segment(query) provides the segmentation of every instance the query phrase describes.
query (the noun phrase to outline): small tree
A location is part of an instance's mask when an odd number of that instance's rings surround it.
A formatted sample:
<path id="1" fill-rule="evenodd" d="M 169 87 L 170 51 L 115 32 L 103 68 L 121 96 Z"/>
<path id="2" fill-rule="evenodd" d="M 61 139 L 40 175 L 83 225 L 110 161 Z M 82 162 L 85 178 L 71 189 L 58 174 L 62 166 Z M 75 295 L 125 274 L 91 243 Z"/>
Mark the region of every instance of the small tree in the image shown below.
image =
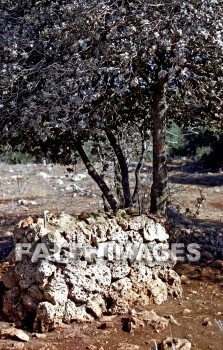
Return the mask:
<path id="1" fill-rule="evenodd" d="M 131 195 L 128 174 L 128 163 L 120 142 L 121 136 L 130 126 L 141 132 L 143 143 L 152 122 L 153 134 L 153 183 L 151 193 L 151 211 L 165 213 L 167 200 L 167 181 L 165 139 L 166 117 L 170 114 L 172 119 L 189 123 L 202 119 L 211 122 L 212 118 L 218 121 L 222 116 L 221 88 L 222 78 L 222 0 L 213 0 L 207 3 L 203 0 L 178 2 L 173 0 L 163 1 L 113 1 L 109 0 L 73 1 L 20 1 L 2 0 L 3 47 L 2 54 L 2 93 L 1 104 L 3 112 L 1 119 L 2 135 L 8 141 L 25 144 L 32 148 L 50 149 L 53 156 L 57 158 L 59 152 L 67 160 L 73 149 L 77 150 L 92 177 L 96 181 L 113 210 L 117 210 L 120 205 L 111 190 L 90 162 L 83 146 L 84 141 L 91 139 L 99 143 L 102 135 L 110 146 L 116 158 L 120 173 L 124 207 L 131 207 L 134 201 Z M 144 150 L 139 160 L 139 168 Z"/>

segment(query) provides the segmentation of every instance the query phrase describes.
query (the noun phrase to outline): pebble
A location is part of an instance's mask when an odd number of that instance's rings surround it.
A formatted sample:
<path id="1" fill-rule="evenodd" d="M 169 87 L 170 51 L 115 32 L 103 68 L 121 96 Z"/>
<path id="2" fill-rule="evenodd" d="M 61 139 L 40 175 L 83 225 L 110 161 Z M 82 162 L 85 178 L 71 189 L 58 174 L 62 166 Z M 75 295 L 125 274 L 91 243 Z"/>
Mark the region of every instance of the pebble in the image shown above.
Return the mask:
<path id="1" fill-rule="evenodd" d="M 186 309 L 183 310 L 183 314 L 190 314 L 191 312 L 191 310 L 186 308 Z"/>
<path id="2" fill-rule="evenodd" d="M 40 339 L 46 338 L 46 334 L 40 333 L 35 333 L 34 336 L 38 338 L 42 338 Z"/>
<path id="3" fill-rule="evenodd" d="M 184 284 L 190 284 L 190 279 L 185 275 L 181 275 L 181 283 Z"/>
<path id="4" fill-rule="evenodd" d="M 202 326 L 208 327 L 206 326 L 211 326 L 212 324 L 209 318 L 205 318 L 202 324 Z"/>
<path id="5" fill-rule="evenodd" d="M 221 313 L 220 311 L 215 314 L 217 316 L 221 316 L 222 315 L 222 311 Z"/>

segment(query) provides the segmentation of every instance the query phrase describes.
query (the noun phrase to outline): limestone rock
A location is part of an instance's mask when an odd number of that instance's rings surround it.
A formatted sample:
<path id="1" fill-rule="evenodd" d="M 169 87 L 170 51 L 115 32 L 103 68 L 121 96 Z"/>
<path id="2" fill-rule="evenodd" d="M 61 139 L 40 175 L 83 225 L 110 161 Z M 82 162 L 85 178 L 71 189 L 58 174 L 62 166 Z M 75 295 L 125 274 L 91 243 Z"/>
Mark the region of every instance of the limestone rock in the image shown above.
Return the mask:
<path id="1" fill-rule="evenodd" d="M 181 275 L 180 280 L 181 278 L 181 283 L 184 284 L 190 284 L 190 279 L 185 275 Z"/>
<path id="2" fill-rule="evenodd" d="M 77 307 L 74 302 L 69 299 L 68 300 L 66 304 L 65 309 L 63 320 L 65 323 L 68 323 L 72 321 L 81 321 L 79 322 L 93 321 L 94 319 L 88 312 L 87 314 L 86 308 L 84 305 L 80 306 Z"/>
<path id="3" fill-rule="evenodd" d="M 123 245 L 128 241 L 128 235 L 126 231 L 122 231 L 124 230 L 119 226 L 116 224 L 115 228 L 113 228 L 108 236 L 108 237 L 110 240 Z"/>
<path id="4" fill-rule="evenodd" d="M 155 223 L 152 219 L 148 219 L 148 220 L 144 228 L 143 227 L 143 232 L 144 238 L 146 242 L 150 242 L 155 240 L 159 242 L 166 242 L 169 237 L 169 236 L 166 232 L 165 228 L 160 224 L 159 223 Z"/>
<path id="5" fill-rule="evenodd" d="M 77 227 L 80 228 L 80 229 L 84 234 L 86 238 L 86 241 L 89 242 L 91 241 L 92 232 L 91 230 L 85 222 L 80 221 L 77 223 Z M 76 235 L 77 237 L 78 233 L 76 230 Z"/>
<path id="6" fill-rule="evenodd" d="M 168 294 L 172 296 L 172 297 L 179 298 L 182 296 L 182 289 L 180 276 L 173 270 L 165 267 L 163 268 L 160 267 L 158 270 L 157 275 L 159 277 L 166 283 Z"/>
<path id="7" fill-rule="evenodd" d="M 48 242 L 52 244 L 54 244 L 65 245 L 67 242 L 63 235 L 62 236 L 62 231 L 58 229 L 57 229 L 53 231 L 52 230 L 48 232 L 47 236 L 44 236 L 42 240 L 43 243 Z"/>
<path id="8" fill-rule="evenodd" d="M 129 277 L 133 285 L 133 287 L 139 289 L 146 285 L 149 285 L 153 278 L 151 269 L 150 269 L 142 262 L 135 262 L 131 264 L 131 268 Z"/>
<path id="9" fill-rule="evenodd" d="M 170 237 L 169 236 L 166 232 L 165 228 L 159 223 L 156 223 L 155 225 L 156 229 L 157 239 L 159 242 L 163 242 L 168 241 L 166 240 Z"/>
<path id="10" fill-rule="evenodd" d="M 137 298 L 138 296 L 133 290 L 131 280 L 127 277 L 126 277 L 112 283 L 109 289 L 108 296 L 111 300 L 111 306 L 110 310 L 112 313 L 123 314 L 129 311 L 129 305 L 134 302 Z"/>
<path id="11" fill-rule="evenodd" d="M 111 267 L 112 275 L 112 279 L 121 279 L 129 275 L 130 269 L 129 265 L 127 261 L 120 262 L 114 262 Z"/>
<path id="12" fill-rule="evenodd" d="M 155 240 L 156 238 L 157 240 L 156 227 L 154 221 L 150 219 L 151 220 L 148 220 L 144 228 L 143 229 L 143 233 L 144 239 L 146 242 L 150 242 Z"/>
<path id="13" fill-rule="evenodd" d="M 116 221 L 119 226 L 125 231 L 129 229 L 129 225 L 128 216 L 124 210 L 119 210 L 116 215 Z"/>
<path id="14" fill-rule="evenodd" d="M 77 218 L 64 213 L 58 214 L 46 214 L 45 223 L 43 217 L 38 219 L 36 223 L 30 218 L 19 223 L 15 228 L 15 235 L 14 239 L 15 247 L 10 257 L 15 264 L 3 277 L 5 285 L 9 290 L 5 292 L 3 299 L 3 311 L 10 321 L 23 321 L 30 312 L 35 313 L 34 329 L 44 332 L 53 329 L 63 322 L 80 321 L 91 321 L 96 318 L 102 318 L 104 313 L 121 314 L 128 312 L 130 307 L 137 304 L 146 305 L 150 302 L 160 304 L 166 300 L 168 294 L 178 298 L 182 291 L 180 278 L 172 269 L 175 263 L 168 245 L 168 235 L 162 225 L 146 215 L 132 216 L 124 211 L 120 211 L 115 215 L 82 213 Z M 30 248 L 23 255 L 21 261 L 15 261 L 16 243 L 28 243 Z M 46 251 L 46 258 L 41 251 L 43 246 Z M 40 257 L 36 252 L 40 248 Z"/>
<path id="15" fill-rule="evenodd" d="M 54 305 L 49 302 L 45 301 L 38 304 L 38 307 L 36 312 L 36 316 L 33 329 L 36 331 L 46 332 L 53 329 L 57 327 L 62 323 L 63 315 L 64 315 L 65 305 L 61 306 L 62 305 Z"/>
<path id="16" fill-rule="evenodd" d="M 58 271 L 58 272 L 54 274 L 54 278 L 50 280 L 48 284 L 45 286 L 44 291 L 44 295 L 45 299 L 56 305 L 56 304 L 63 305 L 66 303 L 68 295 L 68 288 L 66 284 L 60 271 Z"/>
<path id="17" fill-rule="evenodd" d="M 167 286 L 160 278 L 156 278 L 156 279 L 151 281 L 149 285 L 148 284 L 149 295 L 154 303 L 159 305 L 166 301 L 168 296 Z"/>
<path id="18" fill-rule="evenodd" d="M 47 260 L 42 260 L 38 263 L 35 275 L 35 279 L 37 283 L 44 284 L 46 284 L 48 280 L 49 277 L 53 275 L 53 274 L 56 270 L 56 266 L 51 262 Z"/>
<path id="19" fill-rule="evenodd" d="M 166 318 L 158 316 L 154 310 L 150 310 L 150 311 L 147 310 L 139 312 L 134 312 L 136 311 L 132 310 L 132 317 L 131 315 L 128 321 L 128 328 L 129 332 L 135 331 L 133 330 L 141 326 L 143 327 L 147 325 L 151 326 L 154 330 L 158 331 L 162 330 L 168 326 L 169 322 L 170 321 Z"/>
<path id="20" fill-rule="evenodd" d="M 111 282 L 111 271 L 108 266 L 107 266 L 104 264 L 99 262 L 98 264 L 94 265 L 90 265 L 86 270 L 86 276 L 88 276 L 96 281 L 97 285 L 102 288 L 110 286 Z"/>
<path id="21" fill-rule="evenodd" d="M 105 221 L 92 225 L 92 233 L 91 238 L 94 238 L 96 243 L 104 242 L 107 241 L 107 232 L 109 228 L 109 224 Z"/>
<path id="22" fill-rule="evenodd" d="M 145 215 L 140 215 L 142 216 L 137 216 L 130 220 L 129 221 L 129 229 L 135 231 L 139 231 L 143 229 L 145 227 L 149 220 Z"/>
<path id="23" fill-rule="evenodd" d="M 99 302 L 96 301 L 98 300 L 95 300 L 91 299 L 91 301 L 90 299 L 86 305 L 87 308 L 94 317 L 99 318 L 101 316 L 102 316 L 103 311 L 104 311 L 102 307 Z"/>
<path id="24" fill-rule="evenodd" d="M 30 339 L 29 335 L 25 332 L 23 330 L 12 327 L 8 327 L 10 328 L 6 328 L 0 329 L 0 338 L 10 338 L 15 339 L 15 338 L 21 341 L 28 342 Z"/>
<path id="25" fill-rule="evenodd" d="M 164 340 L 161 344 L 161 350 L 172 350 L 173 348 L 177 350 L 190 350 L 191 348 L 191 342 L 186 339 L 174 338 L 173 339 L 169 337 L 168 338 Z"/>
<path id="26" fill-rule="evenodd" d="M 69 298 L 70 298 L 76 302 L 83 303 L 87 302 L 89 297 L 89 294 L 85 291 L 83 287 L 79 287 L 78 285 L 73 285 L 70 289 L 68 293 Z"/>

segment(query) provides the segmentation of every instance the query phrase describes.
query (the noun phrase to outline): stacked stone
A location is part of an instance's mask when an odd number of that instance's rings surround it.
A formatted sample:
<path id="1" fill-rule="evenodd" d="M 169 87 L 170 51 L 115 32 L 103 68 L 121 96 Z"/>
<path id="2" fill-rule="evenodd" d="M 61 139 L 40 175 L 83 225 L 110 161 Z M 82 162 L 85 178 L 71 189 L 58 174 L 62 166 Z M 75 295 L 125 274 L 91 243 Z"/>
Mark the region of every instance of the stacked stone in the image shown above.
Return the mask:
<path id="1" fill-rule="evenodd" d="M 165 301 L 169 295 L 180 297 L 182 290 L 179 276 L 172 269 L 175 261 L 167 242 L 168 236 L 163 226 L 145 215 L 137 216 L 128 216 L 125 211 L 119 211 L 115 216 L 103 214 L 91 214 L 74 217 L 63 213 L 56 215 L 48 214 L 47 223 L 41 218 L 35 223 L 29 218 L 19 223 L 14 229 L 14 248 L 9 257 L 15 264 L 4 274 L 3 281 L 7 289 L 3 299 L 3 310 L 10 321 L 33 319 L 33 329 L 44 332 L 52 329 L 64 322 L 68 323 L 72 321 L 91 321 L 103 315 L 102 313 L 121 314 L 128 312 L 129 308 L 134 305 L 146 305 L 153 302 L 159 304 Z M 159 254 L 160 249 L 163 253 Z"/>

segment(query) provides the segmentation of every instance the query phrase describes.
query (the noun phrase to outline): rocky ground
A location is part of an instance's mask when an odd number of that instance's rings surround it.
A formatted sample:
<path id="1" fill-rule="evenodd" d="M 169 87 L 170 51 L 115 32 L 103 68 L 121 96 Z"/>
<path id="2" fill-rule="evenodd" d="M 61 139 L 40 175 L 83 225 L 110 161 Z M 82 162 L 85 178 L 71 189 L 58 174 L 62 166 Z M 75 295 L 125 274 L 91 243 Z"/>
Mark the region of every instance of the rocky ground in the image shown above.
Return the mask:
<path id="1" fill-rule="evenodd" d="M 202 244 L 202 259 L 197 265 L 191 265 L 184 263 L 178 264 L 175 268 L 180 275 L 186 275 L 189 279 L 182 277 L 183 285 L 183 298 L 176 300 L 171 299 L 163 305 L 151 305 L 146 311 L 154 310 L 159 316 L 170 316 L 175 319 L 161 330 L 146 322 L 146 314 L 143 321 L 139 316 L 140 309 L 130 315 L 118 316 L 112 319 L 107 318 L 87 324 L 77 324 L 65 325 L 47 334 L 29 333 L 30 329 L 25 330 L 29 336 L 29 340 L 24 334 L 18 336 L 10 325 L 6 323 L 2 315 L 0 326 L 0 349 L 61 349 L 84 349 L 99 350 L 116 349 L 120 350 L 153 349 L 160 348 L 173 349 L 175 345 L 157 345 L 169 337 L 187 339 L 192 345 L 191 349 L 221 349 L 223 341 L 223 296 L 222 292 L 223 282 L 222 251 L 223 217 L 223 176 L 189 166 L 171 166 L 170 177 L 171 182 L 170 191 L 172 204 L 183 214 L 183 218 L 174 212 L 170 212 L 172 222 L 177 228 L 174 232 L 171 225 L 169 229 L 172 233 L 172 241 L 187 242 L 197 241 Z M 102 206 L 100 195 L 93 183 L 88 177 L 84 169 L 78 168 L 77 174 L 69 174 L 64 167 L 47 165 L 10 165 L 0 164 L 0 245 L 1 275 L 8 266 L 4 261 L 11 247 L 12 229 L 19 220 L 28 216 L 41 216 L 46 209 L 52 212 L 64 211 L 71 214 L 101 210 Z M 148 169 L 146 181 L 150 179 L 150 173 Z M 189 349 L 189 343 L 180 349 Z"/>

